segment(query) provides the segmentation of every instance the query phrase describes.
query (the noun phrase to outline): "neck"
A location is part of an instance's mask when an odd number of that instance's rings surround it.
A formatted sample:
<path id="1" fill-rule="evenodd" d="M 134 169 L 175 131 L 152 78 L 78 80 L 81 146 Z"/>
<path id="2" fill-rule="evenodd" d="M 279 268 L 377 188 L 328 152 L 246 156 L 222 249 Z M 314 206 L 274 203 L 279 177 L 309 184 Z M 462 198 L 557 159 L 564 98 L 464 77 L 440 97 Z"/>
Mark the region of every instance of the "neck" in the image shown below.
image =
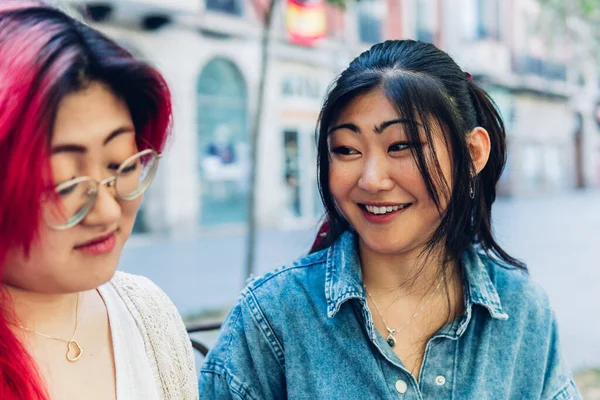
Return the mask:
<path id="1" fill-rule="evenodd" d="M 76 304 L 79 293 L 62 293 L 61 294 L 32 292 L 4 283 L 2 285 L 7 294 L 12 306 L 16 320 L 14 324 L 18 325 L 50 335 L 67 336 L 71 334 L 74 326 L 76 309 Z"/>
<path id="2" fill-rule="evenodd" d="M 457 274 L 457 263 L 452 261 L 451 274 L 439 275 L 444 269 L 445 258 L 443 251 L 435 251 L 430 254 L 421 255 L 421 249 L 413 249 L 404 253 L 384 254 L 378 253 L 369 248 L 360 239 L 359 244 L 359 251 L 364 282 L 371 293 L 396 292 L 400 287 L 406 295 L 417 296 L 424 295 L 435 288 L 442 275 L 448 284 L 452 282 Z"/>

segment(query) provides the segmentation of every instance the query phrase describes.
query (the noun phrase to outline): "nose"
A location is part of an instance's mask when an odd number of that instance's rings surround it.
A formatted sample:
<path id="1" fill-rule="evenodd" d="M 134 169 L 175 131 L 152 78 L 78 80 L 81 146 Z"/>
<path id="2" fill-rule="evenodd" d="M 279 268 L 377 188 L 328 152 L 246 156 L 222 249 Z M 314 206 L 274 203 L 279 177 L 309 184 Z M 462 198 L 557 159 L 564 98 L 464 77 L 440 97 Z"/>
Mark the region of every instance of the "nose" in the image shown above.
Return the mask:
<path id="1" fill-rule="evenodd" d="M 370 193 L 377 193 L 381 191 L 388 191 L 393 189 L 394 183 L 389 174 L 389 165 L 385 160 L 378 157 L 373 157 L 367 160 L 363 165 L 362 171 L 358 183 L 359 188 Z"/>
<path id="2" fill-rule="evenodd" d="M 107 184 L 109 185 L 100 185 L 98 189 L 98 193 L 92 208 L 83 220 L 83 224 L 90 226 L 116 226 L 121 216 L 121 206 L 116 196 L 114 185 Z"/>

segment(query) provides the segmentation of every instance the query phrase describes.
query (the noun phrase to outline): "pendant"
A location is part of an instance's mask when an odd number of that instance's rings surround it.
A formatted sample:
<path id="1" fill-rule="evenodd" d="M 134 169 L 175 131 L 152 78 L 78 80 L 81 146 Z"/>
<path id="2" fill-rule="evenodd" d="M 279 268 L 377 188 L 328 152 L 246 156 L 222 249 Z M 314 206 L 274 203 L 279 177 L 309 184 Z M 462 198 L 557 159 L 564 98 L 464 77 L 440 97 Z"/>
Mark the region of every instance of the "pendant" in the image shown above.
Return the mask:
<path id="1" fill-rule="evenodd" d="M 396 340 L 394 336 L 390 333 L 387 338 L 386 340 L 389 346 L 392 348 L 395 346 L 396 342 Z"/>
<path id="2" fill-rule="evenodd" d="M 83 348 L 79 345 L 77 341 L 73 340 L 70 340 L 67 344 L 67 348 L 66 357 L 69 362 L 75 362 L 82 356 L 83 352 Z M 74 353 L 74 355 L 73 356 L 70 354 Z"/>

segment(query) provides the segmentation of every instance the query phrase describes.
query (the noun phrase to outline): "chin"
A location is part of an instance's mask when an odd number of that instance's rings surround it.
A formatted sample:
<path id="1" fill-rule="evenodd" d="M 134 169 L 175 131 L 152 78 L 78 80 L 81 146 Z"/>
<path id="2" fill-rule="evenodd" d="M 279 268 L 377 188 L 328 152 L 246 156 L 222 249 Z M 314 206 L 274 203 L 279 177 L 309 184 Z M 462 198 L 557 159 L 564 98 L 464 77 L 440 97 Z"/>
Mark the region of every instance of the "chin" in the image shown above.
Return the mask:
<path id="1" fill-rule="evenodd" d="M 113 277 L 117 269 L 117 265 L 112 266 L 106 266 L 100 269 L 93 271 L 88 271 L 85 276 L 81 276 L 80 285 L 79 291 L 92 290 L 96 289 L 106 283 L 110 281 Z"/>
<path id="2" fill-rule="evenodd" d="M 93 259 L 89 259 L 81 263 L 80 276 L 82 286 L 86 286 L 81 290 L 92 290 L 106 283 L 112 279 L 117 269 L 120 256 L 120 251 L 115 251 L 118 249 L 114 249 L 114 253 L 109 255 L 108 257 L 94 257 Z"/>
<path id="3" fill-rule="evenodd" d="M 393 243 L 389 242 L 387 243 L 376 240 L 363 240 L 363 245 L 373 252 L 383 254 L 389 254 L 400 253 L 404 250 L 404 246 L 400 245 L 397 243 Z"/>
<path id="4" fill-rule="evenodd" d="M 384 254 L 388 255 L 405 253 L 412 250 L 412 246 L 402 241 L 389 241 L 375 240 L 374 237 L 366 240 L 361 238 L 362 245 L 371 251 L 380 254 Z"/>

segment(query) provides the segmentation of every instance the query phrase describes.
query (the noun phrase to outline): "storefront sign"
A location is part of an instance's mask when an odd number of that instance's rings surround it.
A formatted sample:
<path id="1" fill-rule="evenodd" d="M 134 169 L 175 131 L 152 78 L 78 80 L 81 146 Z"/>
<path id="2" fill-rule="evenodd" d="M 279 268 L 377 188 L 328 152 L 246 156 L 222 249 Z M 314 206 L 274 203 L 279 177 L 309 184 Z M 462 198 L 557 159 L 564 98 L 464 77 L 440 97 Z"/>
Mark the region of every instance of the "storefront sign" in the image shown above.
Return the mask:
<path id="1" fill-rule="evenodd" d="M 324 0 L 287 0 L 286 17 L 286 25 L 290 40 L 294 43 L 307 46 L 312 46 L 325 36 L 327 29 Z"/>

